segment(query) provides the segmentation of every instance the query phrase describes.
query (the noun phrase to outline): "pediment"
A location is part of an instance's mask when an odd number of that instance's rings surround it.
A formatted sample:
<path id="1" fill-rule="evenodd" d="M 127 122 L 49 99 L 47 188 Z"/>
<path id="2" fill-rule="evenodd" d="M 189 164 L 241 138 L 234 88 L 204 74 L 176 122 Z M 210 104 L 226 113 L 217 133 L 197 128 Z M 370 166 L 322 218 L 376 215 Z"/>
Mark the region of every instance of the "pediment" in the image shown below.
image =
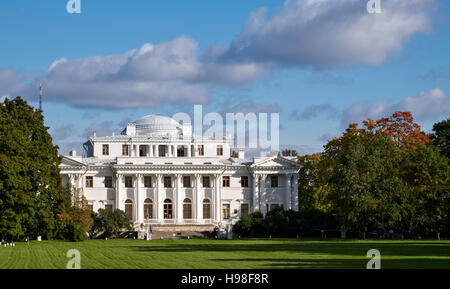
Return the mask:
<path id="1" fill-rule="evenodd" d="M 86 166 L 83 163 L 72 159 L 65 156 L 63 156 L 60 166 L 71 166 L 69 167 L 78 166 Z"/>
<path id="2" fill-rule="evenodd" d="M 297 162 L 282 157 L 274 156 L 276 157 L 272 157 L 265 159 L 261 160 L 257 162 L 252 165 L 253 168 L 262 168 L 269 167 L 274 168 L 272 167 L 279 168 L 291 168 L 296 169 L 300 168 L 300 166 Z"/>

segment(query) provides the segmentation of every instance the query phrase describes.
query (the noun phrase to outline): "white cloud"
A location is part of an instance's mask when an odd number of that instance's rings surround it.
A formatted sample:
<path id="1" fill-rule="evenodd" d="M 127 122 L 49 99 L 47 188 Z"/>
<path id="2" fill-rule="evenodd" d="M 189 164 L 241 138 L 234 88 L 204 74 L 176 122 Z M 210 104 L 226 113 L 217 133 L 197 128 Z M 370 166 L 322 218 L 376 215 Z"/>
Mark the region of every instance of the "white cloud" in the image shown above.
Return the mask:
<path id="1" fill-rule="evenodd" d="M 341 117 L 341 125 L 345 128 L 349 123 L 360 122 L 369 118 L 376 120 L 382 117 L 386 117 L 397 111 L 410 111 L 415 119 L 420 121 L 431 120 L 441 116 L 450 114 L 450 96 L 441 89 L 439 87 L 428 91 L 422 92 L 415 96 L 409 96 L 397 103 L 393 104 L 388 100 L 385 99 L 374 102 L 363 101 L 355 103 L 345 110 Z"/>
<path id="2" fill-rule="evenodd" d="M 204 104 L 209 102 L 212 89 L 225 86 L 232 87 L 250 82 L 266 74 L 270 75 L 272 68 L 279 66 L 326 69 L 345 66 L 353 64 L 378 65 L 385 63 L 389 55 L 400 50 L 413 34 L 430 31 L 430 14 L 436 0 L 401 0 L 383 1 L 382 14 L 369 14 L 366 10 L 366 1 L 356 0 L 286 0 L 281 9 L 269 17 L 266 7 L 251 12 L 240 34 L 228 45 L 212 45 L 200 54 L 198 43 L 190 37 L 182 36 L 171 41 L 157 44 L 148 43 L 119 55 L 98 56 L 76 59 L 61 58 L 53 62 L 35 82 L 22 87 L 17 85 L 24 82 L 17 78 L 17 72 L 0 70 L 0 97 L 11 93 L 32 96 L 36 94 L 37 82 L 42 81 L 44 85 L 44 94 L 47 101 L 64 102 L 74 106 L 112 108 L 154 107 L 163 104 Z M 323 81 L 342 81 L 325 75 Z"/>
<path id="3" fill-rule="evenodd" d="M 355 0 L 287 0 L 279 12 L 275 13 L 271 18 L 267 17 L 265 8 L 257 9 L 251 13 L 241 33 L 233 42 L 227 54 L 228 58 L 238 58 L 255 61 L 268 62 L 289 66 L 305 66 L 317 68 L 327 68 L 344 66 L 349 64 L 382 65 L 391 53 L 400 51 L 407 40 L 415 33 L 430 31 L 430 12 L 436 0 L 405 0 L 383 1 L 381 14 L 369 14 L 366 9 L 367 1 Z"/>

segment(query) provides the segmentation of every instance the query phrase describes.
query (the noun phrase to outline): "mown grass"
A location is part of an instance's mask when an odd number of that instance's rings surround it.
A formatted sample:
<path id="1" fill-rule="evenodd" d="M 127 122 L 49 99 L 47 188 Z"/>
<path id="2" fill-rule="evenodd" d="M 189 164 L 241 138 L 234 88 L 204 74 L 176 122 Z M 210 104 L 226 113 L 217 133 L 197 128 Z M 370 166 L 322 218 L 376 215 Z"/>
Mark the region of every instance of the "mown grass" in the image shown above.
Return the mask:
<path id="1" fill-rule="evenodd" d="M 155 240 L 151 241 L 127 239 L 117 239 L 113 240 L 92 240 L 76 243 L 61 241 L 33 241 L 28 244 L 24 242 L 16 243 L 15 247 L 0 247 L 0 268 L 65 268 L 69 259 L 66 255 L 69 249 L 78 249 L 81 254 L 81 267 L 85 269 L 94 268 L 143 268 L 156 269 L 163 268 L 186 269 L 222 269 L 315 268 L 348 268 L 365 269 L 368 259 L 365 255 L 369 249 L 378 249 L 381 253 L 381 268 L 443 268 L 450 269 L 450 241 L 435 241 L 421 240 L 414 241 L 344 240 L 336 239 L 332 240 L 262 239 L 222 240 L 195 239 L 167 240 Z"/>

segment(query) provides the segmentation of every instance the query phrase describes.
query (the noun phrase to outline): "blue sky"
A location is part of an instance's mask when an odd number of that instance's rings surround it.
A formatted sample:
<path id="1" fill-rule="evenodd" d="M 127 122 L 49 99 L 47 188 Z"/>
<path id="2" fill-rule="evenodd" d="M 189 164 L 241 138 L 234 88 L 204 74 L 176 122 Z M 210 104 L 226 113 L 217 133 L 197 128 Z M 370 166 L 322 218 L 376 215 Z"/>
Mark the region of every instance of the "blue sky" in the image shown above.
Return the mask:
<path id="1" fill-rule="evenodd" d="M 0 97 L 20 95 L 37 107 L 39 81 L 44 82 L 44 115 L 56 142 L 64 155 L 72 148 L 80 150 L 79 146 L 93 129 L 99 134 L 120 131 L 124 124 L 150 113 L 172 114 L 181 111 L 191 113 L 195 103 L 203 104 L 205 111 L 232 111 L 280 112 L 280 142 L 283 147 L 290 147 L 305 153 L 320 151 L 327 139 L 342 132 L 349 123 L 388 115 L 397 109 L 412 111 L 418 123 L 426 130 L 450 114 L 450 1 L 428 0 L 381 0 L 382 14 L 370 14 L 365 10 L 366 0 L 230 1 L 94 0 L 81 0 L 82 14 L 66 13 L 66 0 L 5 0 L 0 2 Z"/>

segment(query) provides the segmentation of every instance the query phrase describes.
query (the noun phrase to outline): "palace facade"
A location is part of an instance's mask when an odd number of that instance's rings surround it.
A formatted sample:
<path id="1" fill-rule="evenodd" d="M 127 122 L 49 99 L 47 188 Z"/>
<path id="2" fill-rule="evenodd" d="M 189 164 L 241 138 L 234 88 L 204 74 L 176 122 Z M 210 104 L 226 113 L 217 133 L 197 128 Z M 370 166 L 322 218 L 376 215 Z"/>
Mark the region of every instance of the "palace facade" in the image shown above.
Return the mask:
<path id="1" fill-rule="evenodd" d="M 270 210 L 278 206 L 288 209 L 298 210 L 298 174 L 299 166 L 294 158 L 281 157 L 277 154 L 249 159 L 245 159 L 244 153 L 240 152 L 237 158 L 231 157 L 232 139 L 228 137 L 220 138 L 206 138 L 193 135 L 191 124 L 181 124 L 170 117 L 159 115 L 148 115 L 126 126 L 120 135 L 97 137 L 95 132 L 84 145 L 85 152 L 79 157 L 75 151 L 64 157 L 60 166 L 63 184 L 69 183 L 76 189 L 81 191 L 94 211 L 101 209 L 120 209 L 126 212 L 137 228 L 144 228 L 151 224 L 200 225 L 210 224 L 222 227 L 237 221 L 242 215 L 246 215 L 258 210 L 265 214 Z"/>

